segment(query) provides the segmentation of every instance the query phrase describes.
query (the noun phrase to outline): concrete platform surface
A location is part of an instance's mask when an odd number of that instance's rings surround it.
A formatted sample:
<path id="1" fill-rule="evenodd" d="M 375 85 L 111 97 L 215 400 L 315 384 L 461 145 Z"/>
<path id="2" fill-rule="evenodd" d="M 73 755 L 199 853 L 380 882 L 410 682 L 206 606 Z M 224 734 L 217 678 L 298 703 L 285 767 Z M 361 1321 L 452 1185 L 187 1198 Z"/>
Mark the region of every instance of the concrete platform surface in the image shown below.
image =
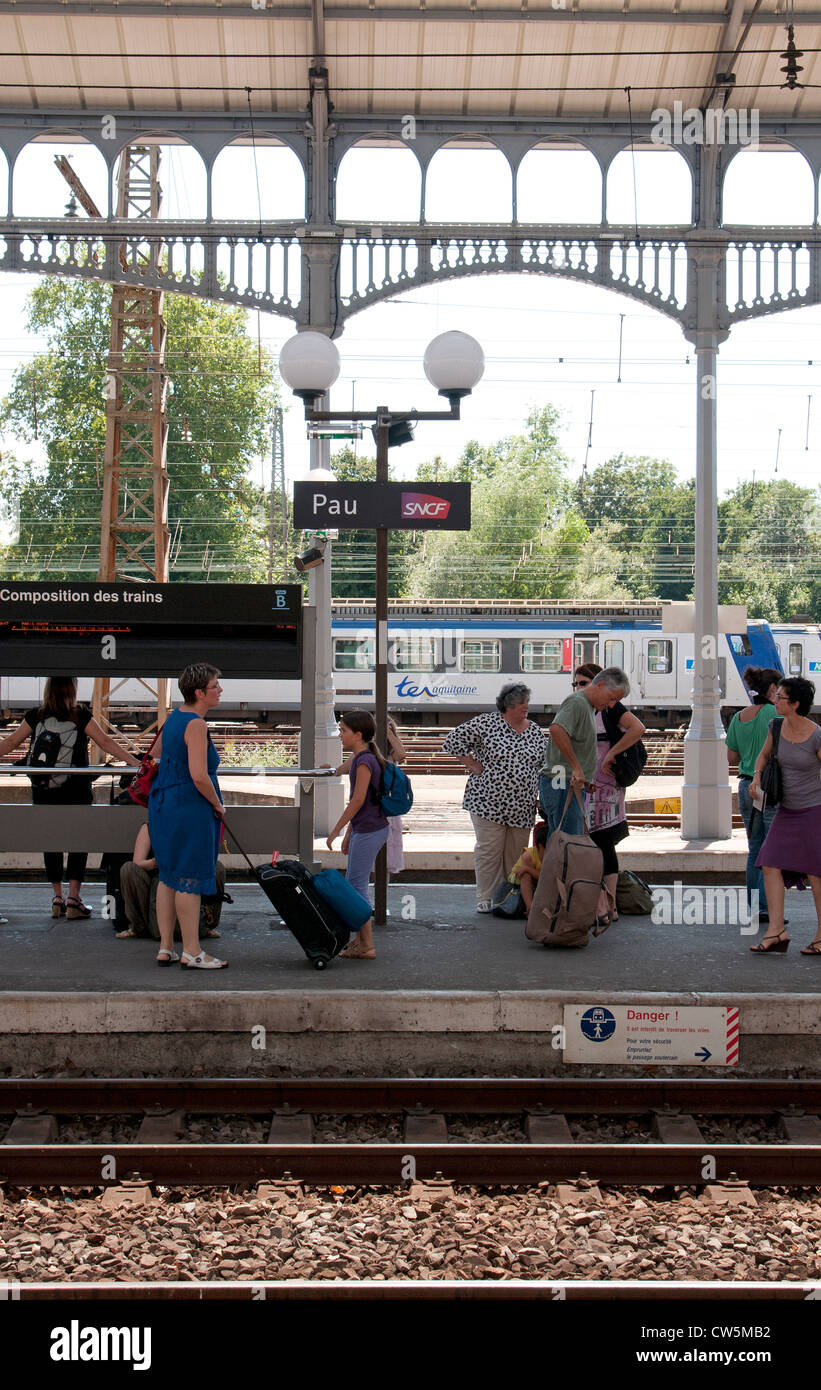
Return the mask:
<path id="1" fill-rule="evenodd" d="M 4 884 L 0 904 L 10 922 L 0 927 L 0 1070 L 25 1075 L 71 1071 L 103 1076 L 186 1074 L 241 1075 L 635 1075 L 637 1066 L 580 1066 L 566 1062 L 554 1039 L 568 1003 L 738 1006 L 741 1044 L 736 1076 L 818 1075 L 821 1070 L 821 958 L 801 958 L 798 947 L 814 935 L 814 909 L 808 893 L 787 896 L 793 944 L 787 954 L 766 958 L 749 953 L 749 925 L 739 920 L 737 889 L 664 889 L 658 920 L 624 917 L 582 951 L 547 950 L 526 940 L 523 924 L 474 913 L 474 889 L 459 885 L 395 885 L 389 890 L 390 923 L 376 930 L 377 960 L 365 962 L 337 959 L 325 972 L 315 972 L 254 884 L 231 885 L 236 901 L 224 908 L 221 939 L 211 947 L 230 961 L 229 970 L 199 973 L 155 966 L 155 942 L 117 939 L 106 921 L 56 922 L 49 915 L 48 888 L 33 884 Z M 656 1067 L 651 1074 L 682 1074 L 682 1068 Z M 727 1075 L 707 1062 L 699 1072 Z"/>
<path id="2" fill-rule="evenodd" d="M 199 991 L 317 991 L 324 995 L 351 989 L 375 994 L 387 990 L 416 991 L 619 991 L 788 995 L 794 993 L 821 994 L 821 958 L 802 958 L 798 948 L 811 940 L 816 922 L 811 894 L 792 890 L 787 897 L 792 945 L 786 954 L 764 958 L 748 950 L 757 937 L 744 919 L 743 889 L 662 888 L 657 917 L 623 917 L 583 950 L 550 950 L 525 939 L 523 921 L 511 922 L 476 913 L 474 889 L 460 885 L 392 885 L 389 891 L 390 922 L 376 930 L 376 961 L 337 960 L 323 973 L 314 970 L 255 884 L 229 884 L 235 903 L 224 907 L 220 940 L 212 949 L 230 961 L 229 971 L 195 972 L 155 966 L 156 943 L 146 940 L 118 940 L 98 912 L 103 885 L 86 885 L 86 900 L 97 909 L 89 921 L 52 920 L 47 885 L 5 884 L 0 892 L 0 906 L 10 922 L 0 927 L 0 991 L 9 992 L 139 991 L 188 994 Z"/>

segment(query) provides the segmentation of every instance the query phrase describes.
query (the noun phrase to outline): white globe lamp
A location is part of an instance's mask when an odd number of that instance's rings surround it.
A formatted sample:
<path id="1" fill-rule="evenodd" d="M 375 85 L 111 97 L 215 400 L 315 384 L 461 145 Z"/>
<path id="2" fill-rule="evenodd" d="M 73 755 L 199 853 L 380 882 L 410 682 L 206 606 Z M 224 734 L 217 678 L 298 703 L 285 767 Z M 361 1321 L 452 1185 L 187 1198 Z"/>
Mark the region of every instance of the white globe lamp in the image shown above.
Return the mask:
<path id="1" fill-rule="evenodd" d="M 279 357 L 279 369 L 281 377 L 294 394 L 306 401 L 314 401 L 331 387 L 338 378 L 340 370 L 340 360 L 338 351 L 332 340 L 322 333 L 307 331 L 293 336 L 284 344 Z"/>
<path id="2" fill-rule="evenodd" d="M 484 355 L 480 344 L 470 335 L 454 330 L 439 335 L 431 341 L 425 352 L 423 365 L 427 378 L 440 394 L 453 401 L 469 394 L 481 378 L 484 371 Z"/>

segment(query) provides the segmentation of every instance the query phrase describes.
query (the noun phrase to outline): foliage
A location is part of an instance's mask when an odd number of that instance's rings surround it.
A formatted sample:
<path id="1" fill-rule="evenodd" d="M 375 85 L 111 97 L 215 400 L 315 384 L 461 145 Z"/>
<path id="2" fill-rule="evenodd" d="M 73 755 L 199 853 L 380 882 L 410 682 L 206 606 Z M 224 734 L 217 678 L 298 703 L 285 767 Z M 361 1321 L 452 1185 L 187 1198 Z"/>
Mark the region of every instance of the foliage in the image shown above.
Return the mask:
<path id="1" fill-rule="evenodd" d="M 686 600 L 692 596 L 695 528 L 695 493 L 693 480 L 679 481 L 671 462 L 654 458 L 627 456 L 621 454 L 602 463 L 575 486 L 576 505 L 592 530 L 606 521 L 612 528 L 612 541 L 624 556 L 623 580 L 631 594 L 637 598 L 656 596 L 663 599 Z"/>
<path id="2" fill-rule="evenodd" d="M 719 599 L 726 603 L 746 603 L 750 614 L 769 620 L 787 620 L 795 614 L 809 614 L 815 622 L 821 615 L 821 489 L 807 489 L 782 479 L 764 483 L 741 483 L 719 503 Z"/>
<path id="3" fill-rule="evenodd" d="M 248 470 L 261 453 L 270 454 L 270 421 L 276 399 L 272 363 L 247 336 L 243 309 L 167 295 L 163 301 L 167 327 L 169 524 L 173 540 L 172 575 L 194 580 L 211 576 L 250 581 L 264 579 L 267 569 L 268 504 L 265 490 L 250 481 Z M 28 297 L 28 327 L 46 336 L 47 349 L 16 371 L 0 416 L 0 427 L 21 445 L 37 442 L 46 459 L 6 457 L 0 470 L 0 505 L 17 523 L 17 543 L 6 548 L 5 571 L 14 577 L 79 577 L 98 573 L 102 481 L 106 431 L 105 398 L 110 326 L 111 288 L 101 283 L 44 279 Z"/>

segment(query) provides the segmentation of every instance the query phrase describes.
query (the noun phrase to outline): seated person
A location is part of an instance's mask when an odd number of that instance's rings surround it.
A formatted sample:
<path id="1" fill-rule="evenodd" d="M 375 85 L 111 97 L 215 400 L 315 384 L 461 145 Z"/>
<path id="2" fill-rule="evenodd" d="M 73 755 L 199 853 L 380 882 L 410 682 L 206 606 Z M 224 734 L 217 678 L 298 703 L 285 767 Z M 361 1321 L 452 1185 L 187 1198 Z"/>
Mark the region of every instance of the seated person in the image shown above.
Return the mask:
<path id="1" fill-rule="evenodd" d="M 509 882 L 518 884 L 521 892 L 524 905 L 529 912 L 533 898 L 534 887 L 541 870 L 548 833 L 547 821 L 539 821 L 534 828 L 532 845 L 525 849 L 514 865 L 509 876 Z"/>
<path id="2" fill-rule="evenodd" d="M 120 872 L 120 882 L 129 926 L 126 930 L 116 933 L 119 938 L 149 937 L 158 940 L 160 936 L 156 915 L 156 891 L 158 880 L 157 860 L 153 857 L 147 821 L 138 832 L 131 861 L 123 865 Z M 225 866 L 218 861 L 216 867 L 216 906 L 212 898 L 202 898 L 199 935 L 203 938 L 218 938 L 220 934 L 210 922 L 219 921 L 219 908 L 224 897 L 226 877 Z"/>

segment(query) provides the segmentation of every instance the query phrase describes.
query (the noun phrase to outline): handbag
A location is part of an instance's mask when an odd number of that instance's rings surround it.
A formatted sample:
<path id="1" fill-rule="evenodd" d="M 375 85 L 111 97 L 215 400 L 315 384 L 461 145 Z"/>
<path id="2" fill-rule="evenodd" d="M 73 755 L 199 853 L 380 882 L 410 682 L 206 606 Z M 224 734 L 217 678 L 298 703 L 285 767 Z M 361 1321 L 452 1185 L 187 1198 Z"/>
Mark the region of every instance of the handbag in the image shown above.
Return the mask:
<path id="1" fill-rule="evenodd" d="M 623 788 L 633 785 L 641 775 L 647 762 L 648 755 L 644 742 L 640 740 L 628 748 L 616 755 L 613 761 L 613 776 L 617 785 Z"/>
<path id="2" fill-rule="evenodd" d="M 762 772 L 760 781 L 763 795 L 763 805 L 777 806 L 783 799 L 783 776 L 778 757 L 778 748 L 780 740 L 782 720 L 773 721 L 772 734 L 772 747 L 771 754 Z"/>
<path id="3" fill-rule="evenodd" d="M 491 910 L 493 915 L 500 918 L 510 919 L 525 918 L 527 914 L 520 886 L 504 879 L 494 889 L 491 896 L 492 906 Z"/>
<path id="4" fill-rule="evenodd" d="M 126 795 L 131 802 L 147 808 L 152 785 L 159 771 L 159 763 L 150 755 L 162 731 L 158 730 L 147 751 L 141 756 L 140 767 L 133 780 L 126 790 Z"/>

